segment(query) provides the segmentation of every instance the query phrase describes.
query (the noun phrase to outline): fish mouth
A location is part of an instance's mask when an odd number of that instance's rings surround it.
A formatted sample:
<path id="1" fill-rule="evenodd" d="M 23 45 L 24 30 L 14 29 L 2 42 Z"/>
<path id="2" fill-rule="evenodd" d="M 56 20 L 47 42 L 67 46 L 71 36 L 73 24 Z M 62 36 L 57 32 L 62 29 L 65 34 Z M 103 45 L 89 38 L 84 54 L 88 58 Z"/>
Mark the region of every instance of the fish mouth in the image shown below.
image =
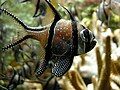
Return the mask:
<path id="1" fill-rule="evenodd" d="M 95 46 L 97 42 L 97 40 L 95 39 L 90 42 L 91 43 L 86 42 L 85 45 L 85 53 L 86 53 L 92 50 Z"/>

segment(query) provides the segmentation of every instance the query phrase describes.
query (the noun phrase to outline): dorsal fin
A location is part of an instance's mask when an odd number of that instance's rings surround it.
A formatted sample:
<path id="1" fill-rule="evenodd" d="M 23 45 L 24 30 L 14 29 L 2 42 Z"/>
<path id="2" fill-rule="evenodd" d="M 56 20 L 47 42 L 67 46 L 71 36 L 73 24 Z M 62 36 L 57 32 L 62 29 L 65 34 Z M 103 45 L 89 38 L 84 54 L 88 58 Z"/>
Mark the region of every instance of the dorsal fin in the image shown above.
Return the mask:
<path id="1" fill-rule="evenodd" d="M 21 20 L 16 16 L 15 15 L 11 13 L 7 10 L 0 7 L 0 12 L 2 12 L 14 19 L 15 21 L 21 25 L 24 29 L 32 31 L 41 31 L 46 29 L 47 27 L 48 26 L 40 27 L 31 27 L 27 25 Z"/>
<path id="2" fill-rule="evenodd" d="M 59 13 L 58 12 L 51 3 L 47 0 L 45 0 L 49 6 L 52 10 L 55 16 L 54 20 L 58 20 L 57 21 L 61 19 L 61 17 Z"/>

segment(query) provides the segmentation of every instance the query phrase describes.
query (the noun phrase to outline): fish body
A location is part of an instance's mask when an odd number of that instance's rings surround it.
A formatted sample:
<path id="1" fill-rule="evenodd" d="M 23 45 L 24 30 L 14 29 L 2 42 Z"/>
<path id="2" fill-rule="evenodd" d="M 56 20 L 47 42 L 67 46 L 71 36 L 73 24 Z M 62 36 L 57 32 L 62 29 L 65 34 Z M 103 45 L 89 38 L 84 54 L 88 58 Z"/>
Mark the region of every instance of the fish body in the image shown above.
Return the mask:
<path id="1" fill-rule="evenodd" d="M 100 4 L 97 11 L 98 19 L 102 21 L 103 22 L 107 23 L 109 27 L 109 23 L 111 12 L 112 12 L 117 15 L 120 16 L 120 0 L 103 0 Z"/>
<path id="2" fill-rule="evenodd" d="M 28 34 L 19 40 L 5 47 L 3 47 L 3 50 L 7 49 L 21 43 L 23 41 L 30 38 L 39 41 L 41 45 L 45 51 L 45 54 L 42 55 L 43 59 L 40 63 L 36 72 L 37 75 L 41 75 L 44 72 L 51 62 L 53 63 L 52 66 L 52 74 L 56 76 L 61 76 L 65 74 L 68 71 L 72 64 L 74 56 L 86 53 L 94 48 L 96 44 L 95 37 L 93 33 L 82 25 L 76 22 L 69 11 L 66 9 L 68 13 L 70 16 L 71 20 L 68 20 L 62 19 L 58 12 L 56 10 L 51 3 L 46 0 L 46 1 L 52 10 L 55 16 L 54 20 L 52 24 L 41 27 L 32 27 L 28 26 L 16 16 L 9 12 L 5 9 L 0 8 L 0 11 L 3 12 L 14 19 L 16 21 L 24 28 L 27 33 Z"/>
<path id="3" fill-rule="evenodd" d="M 58 51 L 63 50 L 67 48 L 67 46 L 66 46 L 69 41 L 70 43 L 70 41 L 72 37 L 72 32 L 71 21 L 70 20 L 66 20 L 62 19 L 58 21 L 55 27 L 53 40 L 52 43 L 52 48 L 55 48 L 53 49 L 57 48 Z M 35 39 L 39 41 L 40 41 L 40 43 L 45 50 L 46 43 L 47 44 L 49 33 L 49 26 L 47 29 L 39 32 L 38 31 L 34 32 L 31 32 L 27 31 L 28 35 L 32 35 L 33 37 L 33 39 Z M 53 53 L 59 53 L 57 52 L 53 51 L 55 52 Z M 59 45 L 59 50 L 58 48 Z M 61 52 L 60 54 L 62 54 Z"/>
<path id="4" fill-rule="evenodd" d="M 109 25 L 110 13 L 110 8 L 108 4 L 105 3 L 107 2 L 102 1 L 104 2 L 101 2 L 98 8 L 97 13 L 98 19 L 102 21 L 102 23 L 104 23 L 108 25 Z"/>
<path id="5" fill-rule="evenodd" d="M 54 29 L 55 32 L 54 33 L 53 41 L 52 42 L 53 54 L 60 55 L 64 54 L 70 46 L 70 42 L 72 38 L 72 24 L 70 20 L 60 19 L 62 20 L 59 20 L 56 24 L 56 25 Z M 29 31 L 27 30 L 28 35 L 32 35 L 33 36 L 32 38 L 40 42 L 40 43 L 45 50 L 46 43 L 47 44 L 49 33 L 49 27 L 50 29 L 49 25 L 45 30 L 41 31 Z M 81 43 L 83 39 L 84 40 L 83 42 L 84 44 L 85 39 L 84 41 L 85 37 L 82 35 L 81 37 L 80 34 L 81 32 L 82 34 L 85 29 L 83 29 L 82 24 L 81 26 L 78 22 L 77 27 L 78 25 L 78 30 L 79 36 L 78 34 L 79 41 L 81 38 L 81 42 L 80 40 Z M 82 50 L 84 48 L 85 51 L 85 47 L 81 44 L 81 45 L 80 44 L 79 42 L 78 46 L 82 46 L 84 47 L 82 48 L 79 47 L 78 51 L 78 55 L 80 55 L 86 53 L 86 52 Z M 89 33 L 91 34 L 91 39 L 95 40 L 93 39 L 95 39 L 94 34 L 92 37 L 92 33 L 89 29 Z"/>

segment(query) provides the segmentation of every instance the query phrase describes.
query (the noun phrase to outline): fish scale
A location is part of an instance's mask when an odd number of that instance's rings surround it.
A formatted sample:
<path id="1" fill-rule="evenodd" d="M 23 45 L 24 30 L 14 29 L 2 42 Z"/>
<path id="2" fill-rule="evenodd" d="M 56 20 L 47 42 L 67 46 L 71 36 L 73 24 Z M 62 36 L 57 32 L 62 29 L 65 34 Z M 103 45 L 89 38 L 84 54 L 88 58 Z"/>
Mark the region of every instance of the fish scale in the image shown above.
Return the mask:
<path id="1" fill-rule="evenodd" d="M 66 54 L 58 58 L 57 62 L 55 64 L 52 69 L 52 74 L 54 74 L 54 75 L 59 77 L 65 74 L 71 66 L 73 61 L 73 58 L 71 56 L 71 52 L 70 54 L 71 51 L 72 47 L 70 47 L 71 49 L 69 49 L 70 51 L 66 51 L 68 52 L 64 53 Z"/>
<path id="2" fill-rule="evenodd" d="M 53 49 L 53 54 L 60 55 L 61 55 L 67 51 L 68 50 L 70 41 L 72 37 L 72 33 L 70 32 L 72 32 L 72 28 L 70 27 L 71 23 L 71 22 L 67 20 L 62 19 L 58 21 L 55 28 L 55 32 L 53 40 L 52 49 L 53 47 L 52 51 Z M 67 33 L 67 37 L 66 35 Z"/>

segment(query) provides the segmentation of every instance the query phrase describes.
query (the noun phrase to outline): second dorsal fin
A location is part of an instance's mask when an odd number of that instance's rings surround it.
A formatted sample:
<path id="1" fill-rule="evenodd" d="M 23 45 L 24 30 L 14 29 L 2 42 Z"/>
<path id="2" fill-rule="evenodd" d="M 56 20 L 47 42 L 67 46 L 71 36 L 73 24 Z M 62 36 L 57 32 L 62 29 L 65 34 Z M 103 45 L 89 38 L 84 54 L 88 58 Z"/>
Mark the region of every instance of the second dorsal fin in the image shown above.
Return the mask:
<path id="1" fill-rule="evenodd" d="M 12 48 L 17 45 L 30 38 L 32 38 L 32 36 L 31 35 L 27 35 L 18 40 L 12 43 L 7 45 L 8 46 L 3 47 L 2 50 L 4 51 L 10 48 Z"/>
<path id="2" fill-rule="evenodd" d="M 31 31 L 41 31 L 46 29 L 47 27 L 48 26 L 38 27 L 31 27 L 27 25 L 21 20 L 16 16 L 8 11 L 9 10 L 4 9 L 0 7 L 0 12 L 3 13 L 4 13 L 12 18 L 19 24 L 26 30 Z"/>

